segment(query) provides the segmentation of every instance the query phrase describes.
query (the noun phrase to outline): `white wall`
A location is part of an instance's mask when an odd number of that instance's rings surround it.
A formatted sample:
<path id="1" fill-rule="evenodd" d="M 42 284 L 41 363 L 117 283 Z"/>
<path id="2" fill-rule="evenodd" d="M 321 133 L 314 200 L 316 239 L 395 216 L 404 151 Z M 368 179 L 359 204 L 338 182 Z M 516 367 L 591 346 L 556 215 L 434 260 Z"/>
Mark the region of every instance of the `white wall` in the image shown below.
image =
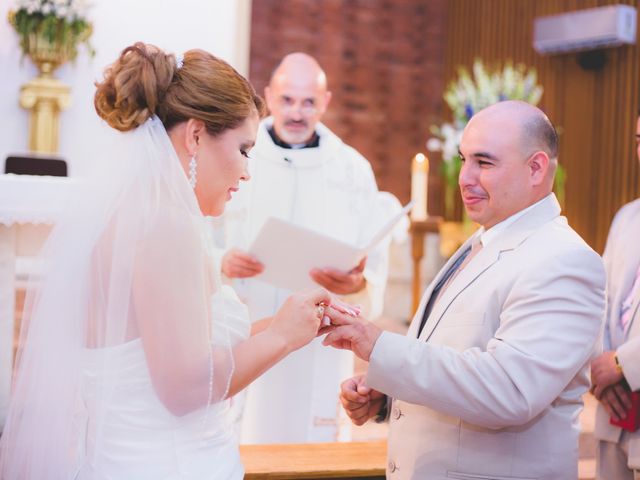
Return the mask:
<path id="1" fill-rule="evenodd" d="M 92 146 L 100 143 L 101 130 L 100 121 L 93 108 L 94 81 L 101 78 L 104 68 L 116 59 L 121 50 L 136 41 L 152 43 L 172 53 L 180 53 L 192 48 L 204 49 L 226 60 L 242 73 L 247 74 L 250 0 L 90 0 L 91 8 L 88 15 L 94 26 L 92 42 L 97 54 L 91 60 L 82 47 L 75 64 L 65 64 L 54 75 L 72 88 L 72 105 L 61 114 L 59 155 L 68 161 L 71 176 L 83 175 L 92 168 Z M 13 0 L 0 0 L 0 166 L 4 166 L 4 159 L 11 153 L 26 153 L 28 144 L 28 113 L 18 105 L 20 86 L 36 76 L 37 70 L 27 57 L 21 62 L 17 36 L 6 20 L 8 11 L 13 4 Z"/>

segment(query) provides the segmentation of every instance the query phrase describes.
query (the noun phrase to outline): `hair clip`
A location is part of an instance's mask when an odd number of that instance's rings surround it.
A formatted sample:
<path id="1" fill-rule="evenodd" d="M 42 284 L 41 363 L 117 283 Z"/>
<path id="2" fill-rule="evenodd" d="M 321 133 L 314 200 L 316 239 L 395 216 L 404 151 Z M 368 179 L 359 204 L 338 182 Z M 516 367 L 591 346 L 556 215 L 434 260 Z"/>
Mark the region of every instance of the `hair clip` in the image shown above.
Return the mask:
<path id="1" fill-rule="evenodd" d="M 184 55 L 180 54 L 181 55 L 176 55 L 175 59 L 176 63 L 176 67 L 178 70 L 182 68 L 184 63 Z"/>

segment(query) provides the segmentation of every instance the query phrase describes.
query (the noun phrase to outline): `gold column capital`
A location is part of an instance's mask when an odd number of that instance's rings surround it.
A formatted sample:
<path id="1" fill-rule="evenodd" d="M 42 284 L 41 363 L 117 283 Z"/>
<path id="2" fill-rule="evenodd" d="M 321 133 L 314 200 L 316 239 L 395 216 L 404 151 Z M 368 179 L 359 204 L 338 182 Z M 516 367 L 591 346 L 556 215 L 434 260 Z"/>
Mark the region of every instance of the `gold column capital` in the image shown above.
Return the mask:
<path id="1" fill-rule="evenodd" d="M 70 87 L 53 77 L 41 75 L 22 85 L 19 99 L 20 105 L 24 108 L 30 110 L 30 130 L 29 147 L 31 151 L 41 153 L 56 153 L 58 148 L 58 136 L 59 112 L 69 107 L 71 103 Z"/>

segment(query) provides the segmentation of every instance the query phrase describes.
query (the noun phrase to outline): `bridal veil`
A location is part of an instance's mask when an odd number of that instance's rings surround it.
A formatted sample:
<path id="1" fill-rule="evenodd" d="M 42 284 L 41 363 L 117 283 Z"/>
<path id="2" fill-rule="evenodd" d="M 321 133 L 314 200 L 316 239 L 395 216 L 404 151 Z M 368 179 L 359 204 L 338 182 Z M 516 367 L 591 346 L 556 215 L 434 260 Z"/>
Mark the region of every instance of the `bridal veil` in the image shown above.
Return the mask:
<path id="1" fill-rule="evenodd" d="M 99 172 L 92 179 L 79 181 L 64 218 L 54 229 L 42 252 L 46 267 L 42 278 L 35 279 L 27 296 L 8 419 L 0 442 L 0 480 L 71 479 L 78 465 L 86 413 L 82 398 L 82 380 L 88 351 L 102 350 L 98 372 L 109 372 L 110 362 L 117 361 L 117 346 L 133 341 L 141 341 L 155 392 L 168 410 L 178 415 L 199 410 L 205 416 L 209 405 L 225 398 L 233 370 L 233 360 L 228 331 L 212 323 L 210 295 L 217 288 L 201 227 L 203 219 L 194 194 L 161 120 L 154 116 L 137 128 L 125 133 L 115 133 Z M 98 432 L 119 379 L 105 376 L 100 384 L 97 406 L 91 413 Z"/>

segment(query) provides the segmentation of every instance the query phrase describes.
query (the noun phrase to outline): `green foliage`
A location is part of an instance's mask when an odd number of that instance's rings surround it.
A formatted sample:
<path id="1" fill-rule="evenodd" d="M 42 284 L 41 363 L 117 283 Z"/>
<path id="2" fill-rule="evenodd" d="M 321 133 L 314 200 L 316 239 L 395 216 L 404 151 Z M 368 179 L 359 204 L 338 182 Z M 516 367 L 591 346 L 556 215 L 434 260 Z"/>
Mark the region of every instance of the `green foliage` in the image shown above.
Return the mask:
<path id="1" fill-rule="evenodd" d="M 521 100 L 537 106 L 544 92 L 542 86 L 538 85 L 536 71 L 521 64 L 514 65 L 508 60 L 501 69 L 488 70 L 480 60 L 476 59 L 471 70 L 464 67 L 458 68 L 458 77 L 448 84 L 443 97 L 453 114 L 453 120 L 439 125 L 433 125 L 430 129 L 431 138 L 427 141 L 427 149 L 431 151 L 440 151 L 442 155 L 441 173 L 445 188 L 445 217 L 450 219 L 454 217 L 455 203 L 458 191 L 458 177 L 461 166 L 461 160 L 458 151 L 464 127 L 473 115 L 483 108 L 504 100 Z M 559 164 L 554 183 L 554 188 L 560 203 L 564 205 L 566 170 Z"/>
<path id="2" fill-rule="evenodd" d="M 537 84 L 537 74 L 535 68 L 528 69 L 524 64 L 514 64 L 508 60 L 502 67 L 489 72 L 480 59 L 475 59 L 471 72 L 464 67 L 458 67 L 458 80 L 451 81 L 448 85 L 443 97 L 453 113 L 456 127 L 464 126 L 475 113 L 484 108 L 503 100 L 521 100 L 534 105 L 538 105 L 544 89 Z"/>
<path id="3" fill-rule="evenodd" d="M 441 174 L 445 183 L 445 214 L 447 218 L 453 218 L 453 214 L 455 206 L 455 196 L 458 191 L 458 179 L 462 164 L 461 156 L 457 154 L 451 157 L 450 157 L 448 161 L 443 161 L 441 164 Z"/>
<path id="4" fill-rule="evenodd" d="M 78 53 L 78 46 L 83 43 L 92 57 L 95 53 L 89 41 L 92 31 L 92 25 L 84 18 L 74 15 L 61 16 L 55 11 L 44 13 L 32 4 L 29 8 L 21 7 L 14 11 L 9 12 L 9 22 L 14 28 L 20 39 L 20 44 L 23 54 L 28 54 L 30 50 L 30 43 L 34 36 L 55 46 L 66 53 L 70 60 L 75 59 Z M 49 0 L 41 0 L 38 7 L 42 8 L 49 3 Z M 72 9 L 71 0 L 65 8 Z M 50 3 L 50 9 L 56 9 Z"/>
<path id="5" fill-rule="evenodd" d="M 561 206 L 564 208 L 565 204 L 565 192 L 566 176 L 567 176 L 565 168 L 562 165 L 558 164 L 554 179 L 554 185 L 553 189 Z"/>

